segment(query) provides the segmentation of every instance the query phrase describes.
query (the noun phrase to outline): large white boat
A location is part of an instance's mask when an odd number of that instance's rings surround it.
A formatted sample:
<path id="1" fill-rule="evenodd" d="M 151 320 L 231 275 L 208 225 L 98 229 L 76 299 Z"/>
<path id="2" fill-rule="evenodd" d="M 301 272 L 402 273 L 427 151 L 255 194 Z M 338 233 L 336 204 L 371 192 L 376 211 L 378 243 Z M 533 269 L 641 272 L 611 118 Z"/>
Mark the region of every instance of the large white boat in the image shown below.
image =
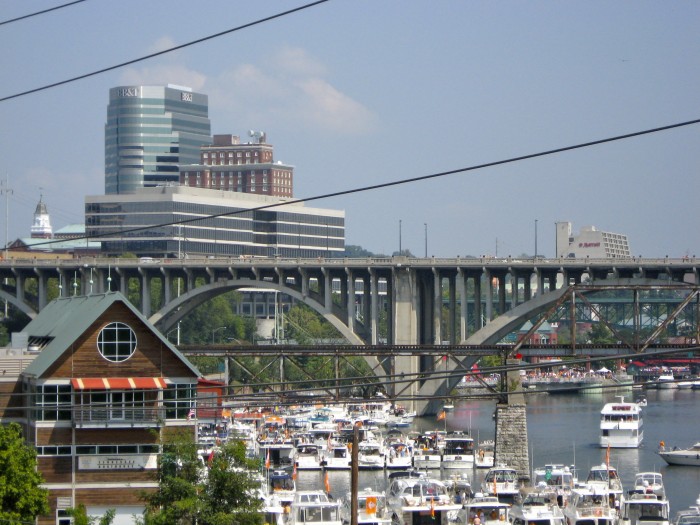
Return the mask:
<path id="1" fill-rule="evenodd" d="M 463 504 L 463 508 L 458 512 L 457 523 L 464 524 L 473 524 L 475 519 L 479 518 L 481 525 L 503 525 L 508 522 L 511 505 L 500 501 L 494 496 L 486 496 L 480 493 L 476 493 L 472 498 L 468 498 Z"/>
<path id="2" fill-rule="evenodd" d="M 624 397 L 620 395 L 620 402 L 606 403 L 601 411 L 600 426 L 600 437 L 599 442 L 600 446 L 604 448 L 609 446 L 613 448 L 638 448 L 643 439 L 643 424 L 642 409 L 638 403 L 628 403 L 624 402 Z"/>
<path id="3" fill-rule="evenodd" d="M 476 451 L 474 460 L 476 468 L 490 468 L 494 466 L 495 444 L 495 440 L 486 440 L 479 443 Z"/>
<path id="4" fill-rule="evenodd" d="M 673 374 L 668 372 L 667 374 L 663 374 L 658 377 L 656 381 L 658 389 L 674 389 L 678 387 L 678 385 Z"/>
<path id="5" fill-rule="evenodd" d="M 391 517 L 387 506 L 385 493 L 377 491 L 371 488 L 366 488 L 357 492 L 357 519 L 356 523 L 359 525 L 365 524 L 370 525 L 391 525 Z M 340 516 L 344 525 L 350 524 L 352 515 L 351 510 L 351 493 L 349 492 L 341 499 L 340 510 Z"/>
<path id="6" fill-rule="evenodd" d="M 441 464 L 444 469 L 470 469 L 474 467 L 474 440 L 467 435 L 460 432 L 448 433 L 445 437 Z"/>
<path id="7" fill-rule="evenodd" d="M 590 469 L 587 477 L 583 485 L 590 488 L 597 494 L 603 494 L 607 496 L 610 507 L 618 508 L 621 503 L 624 499 L 624 491 L 621 479 L 616 469 L 609 465 L 601 464 L 594 466 Z"/>
<path id="8" fill-rule="evenodd" d="M 670 505 L 668 499 L 659 497 L 653 493 L 647 494 L 642 494 L 632 493 L 622 502 L 621 513 L 621 525 L 669 525 L 670 515 Z"/>
<path id="9" fill-rule="evenodd" d="M 510 511 L 510 522 L 514 525 L 565 525 L 565 518 L 562 510 L 557 501 L 557 493 L 541 481 L 531 492 L 526 493 L 517 499 Z"/>
<path id="10" fill-rule="evenodd" d="M 387 502 L 392 518 L 392 525 L 424 525 L 428 523 L 436 525 L 449 525 L 454 524 L 461 506 L 453 501 L 445 485 L 442 481 L 425 477 L 399 477 L 392 480 L 387 493 Z"/>
<path id="11" fill-rule="evenodd" d="M 616 525 L 618 521 L 618 513 L 615 507 L 611 506 L 610 501 L 607 494 L 590 487 L 576 487 L 572 492 L 564 507 L 563 511 L 567 525 Z"/>
<path id="12" fill-rule="evenodd" d="M 675 447 L 667 449 L 662 441 L 658 454 L 670 465 L 700 466 L 700 442 L 695 443 L 694 445 L 686 449 L 682 449 Z"/>
<path id="13" fill-rule="evenodd" d="M 335 501 L 331 501 L 326 493 L 317 489 L 316 491 L 298 491 L 292 504 L 287 522 L 288 525 L 300 525 L 304 524 L 323 525 L 342 525 L 339 509 L 339 503 Z"/>
<path id="14" fill-rule="evenodd" d="M 513 502 L 519 492 L 520 486 L 516 470 L 507 466 L 499 465 L 488 470 L 482 483 L 482 492 L 487 495 L 497 496 L 502 501 L 509 503 Z"/>
<path id="15" fill-rule="evenodd" d="M 384 444 L 387 451 L 386 469 L 407 469 L 413 467 L 413 445 L 411 441 L 407 439 L 401 432 L 391 430 L 385 439 Z"/>

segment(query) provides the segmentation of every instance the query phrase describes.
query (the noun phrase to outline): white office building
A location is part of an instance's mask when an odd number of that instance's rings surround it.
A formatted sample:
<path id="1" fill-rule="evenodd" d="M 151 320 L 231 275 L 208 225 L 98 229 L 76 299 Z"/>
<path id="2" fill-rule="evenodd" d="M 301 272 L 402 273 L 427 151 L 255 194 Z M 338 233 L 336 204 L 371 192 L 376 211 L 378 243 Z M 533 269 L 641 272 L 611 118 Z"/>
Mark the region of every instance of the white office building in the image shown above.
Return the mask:
<path id="1" fill-rule="evenodd" d="M 582 227 L 577 235 L 572 235 L 572 226 L 570 222 L 556 222 L 556 257 L 587 258 L 631 258 L 631 253 L 628 240 L 626 235 L 598 230 L 595 226 Z"/>

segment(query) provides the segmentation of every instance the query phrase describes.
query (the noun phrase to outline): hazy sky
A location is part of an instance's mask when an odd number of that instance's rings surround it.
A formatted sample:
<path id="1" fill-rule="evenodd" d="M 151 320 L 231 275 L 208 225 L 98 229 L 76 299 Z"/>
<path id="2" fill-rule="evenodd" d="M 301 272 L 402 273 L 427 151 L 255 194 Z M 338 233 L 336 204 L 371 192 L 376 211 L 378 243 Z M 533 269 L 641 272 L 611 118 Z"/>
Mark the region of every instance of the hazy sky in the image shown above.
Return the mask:
<path id="1" fill-rule="evenodd" d="M 295 197 L 307 197 L 446 171 L 700 118 L 700 1 L 508 2 L 449 0 L 332 0 L 326 3 L 138 64 L 20 98 L 0 102 L 0 179 L 9 178 L 9 239 L 29 235 L 33 212 L 42 191 L 55 229 L 83 220 L 84 196 L 104 193 L 104 129 L 109 88 L 120 85 L 174 83 L 208 95 L 212 133 L 247 136 L 248 129 L 265 131 L 278 159 L 295 167 Z M 571 221 L 575 232 L 587 225 L 628 236 L 633 254 L 646 257 L 700 255 L 699 210 L 700 124 L 610 144 L 406 185 L 314 202 L 311 206 L 346 210 L 346 241 L 386 255 L 398 249 L 400 220 L 402 248 L 424 256 L 426 223 L 429 256 L 533 254 L 537 221 L 539 254 L 554 256 L 555 221 Z M 81 4 L 0 27 L 0 98 L 101 69 L 303 5 L 302 1 L 251 2 L 220 0 L 201 2 L 174 0 L 89 0 Z M 6 0 L 0 3 L 0 21 L 58 5 L 66 0 L 22 2 Z M 3 226 L 6 199 L 0 205 Z"/>

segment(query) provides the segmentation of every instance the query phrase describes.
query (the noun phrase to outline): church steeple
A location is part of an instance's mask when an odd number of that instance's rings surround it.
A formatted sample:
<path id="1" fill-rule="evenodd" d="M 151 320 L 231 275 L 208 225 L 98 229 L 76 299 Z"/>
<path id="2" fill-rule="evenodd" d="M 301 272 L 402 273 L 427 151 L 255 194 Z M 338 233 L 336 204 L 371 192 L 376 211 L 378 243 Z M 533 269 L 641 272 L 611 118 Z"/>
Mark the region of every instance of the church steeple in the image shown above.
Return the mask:
<path id="1" fill-rule="evenodd" d="M 33 224 L 31 228 L 31 238 L 40 238 L 49 239 L 53 237 L 49 214 L 46 206 L 43 200 L 43 195 L 40 195 L 40 199 L 35 211 Z"/>

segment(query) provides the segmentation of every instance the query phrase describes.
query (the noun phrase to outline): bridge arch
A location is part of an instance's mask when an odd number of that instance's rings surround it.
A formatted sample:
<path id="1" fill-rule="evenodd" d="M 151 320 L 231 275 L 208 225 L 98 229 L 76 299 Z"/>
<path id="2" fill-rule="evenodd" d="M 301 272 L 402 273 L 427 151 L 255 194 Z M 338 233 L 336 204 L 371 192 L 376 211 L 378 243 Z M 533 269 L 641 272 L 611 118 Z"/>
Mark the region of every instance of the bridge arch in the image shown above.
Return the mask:
<path id="1" fill-rule="evenodd" d="M 275 290 L 290 296 L 305 304 L 320 314 L 330 323 L 353 345 L 363 345 L 364 343 L 360 337 L 351 331 L 349 327 L 342 322 L 317 301 L 292 288 L 269 281 L 252 281 L 248 279 L 234 279 L 225 281 L 220 281 L 197 287 L 181 295 L 149 318 L 150 322 L 156 326 L 164 334 L 176 326 L 177 322 L 195 308 L 213 298 L 224 293 L 240 289 L 253 287 L 270 290 Z"/>
<path id="2" fill-rule="evenodd" d="M 16 296 L 9 293 L 4 290 L 0 289 L 0 299 L 1 299 L 11 304 L 19 310 L 25 314 L 32 320 L 38 315 L 36 309 L 29 305 L 25 302 L 17 298 Z"/>
<path id="3" fill-rule="evenodd" d="M 460 343 L 466 345 L 495 345 L 508 334 L 517 329 L 534 316 L 546 311 L 574 288 L 582 285 L 573 285 L 542 294 L 507 311 Z M 452 374 L 444 379 L 426 381 L 418 391 L 417 398 L 426 399 L 438 396 L 446 396 L 455 388 L 461 379 L 457 374 Z M 589 290 L 597 285 L 603 287 L 668 286 L 678 286 L 679 282 L 659 279 L 627 278 L 611 278 L 586 285 Z M 467 357 L 461 361 L 451 360 L 447 369 L 452 372 L 460 369 L 469 371 L 479 357 Z M 436 413 L 441 408 L 442 400 L 426 401 L 424 406 L 416 408 L 418 412 L 425 415 Z"/>

